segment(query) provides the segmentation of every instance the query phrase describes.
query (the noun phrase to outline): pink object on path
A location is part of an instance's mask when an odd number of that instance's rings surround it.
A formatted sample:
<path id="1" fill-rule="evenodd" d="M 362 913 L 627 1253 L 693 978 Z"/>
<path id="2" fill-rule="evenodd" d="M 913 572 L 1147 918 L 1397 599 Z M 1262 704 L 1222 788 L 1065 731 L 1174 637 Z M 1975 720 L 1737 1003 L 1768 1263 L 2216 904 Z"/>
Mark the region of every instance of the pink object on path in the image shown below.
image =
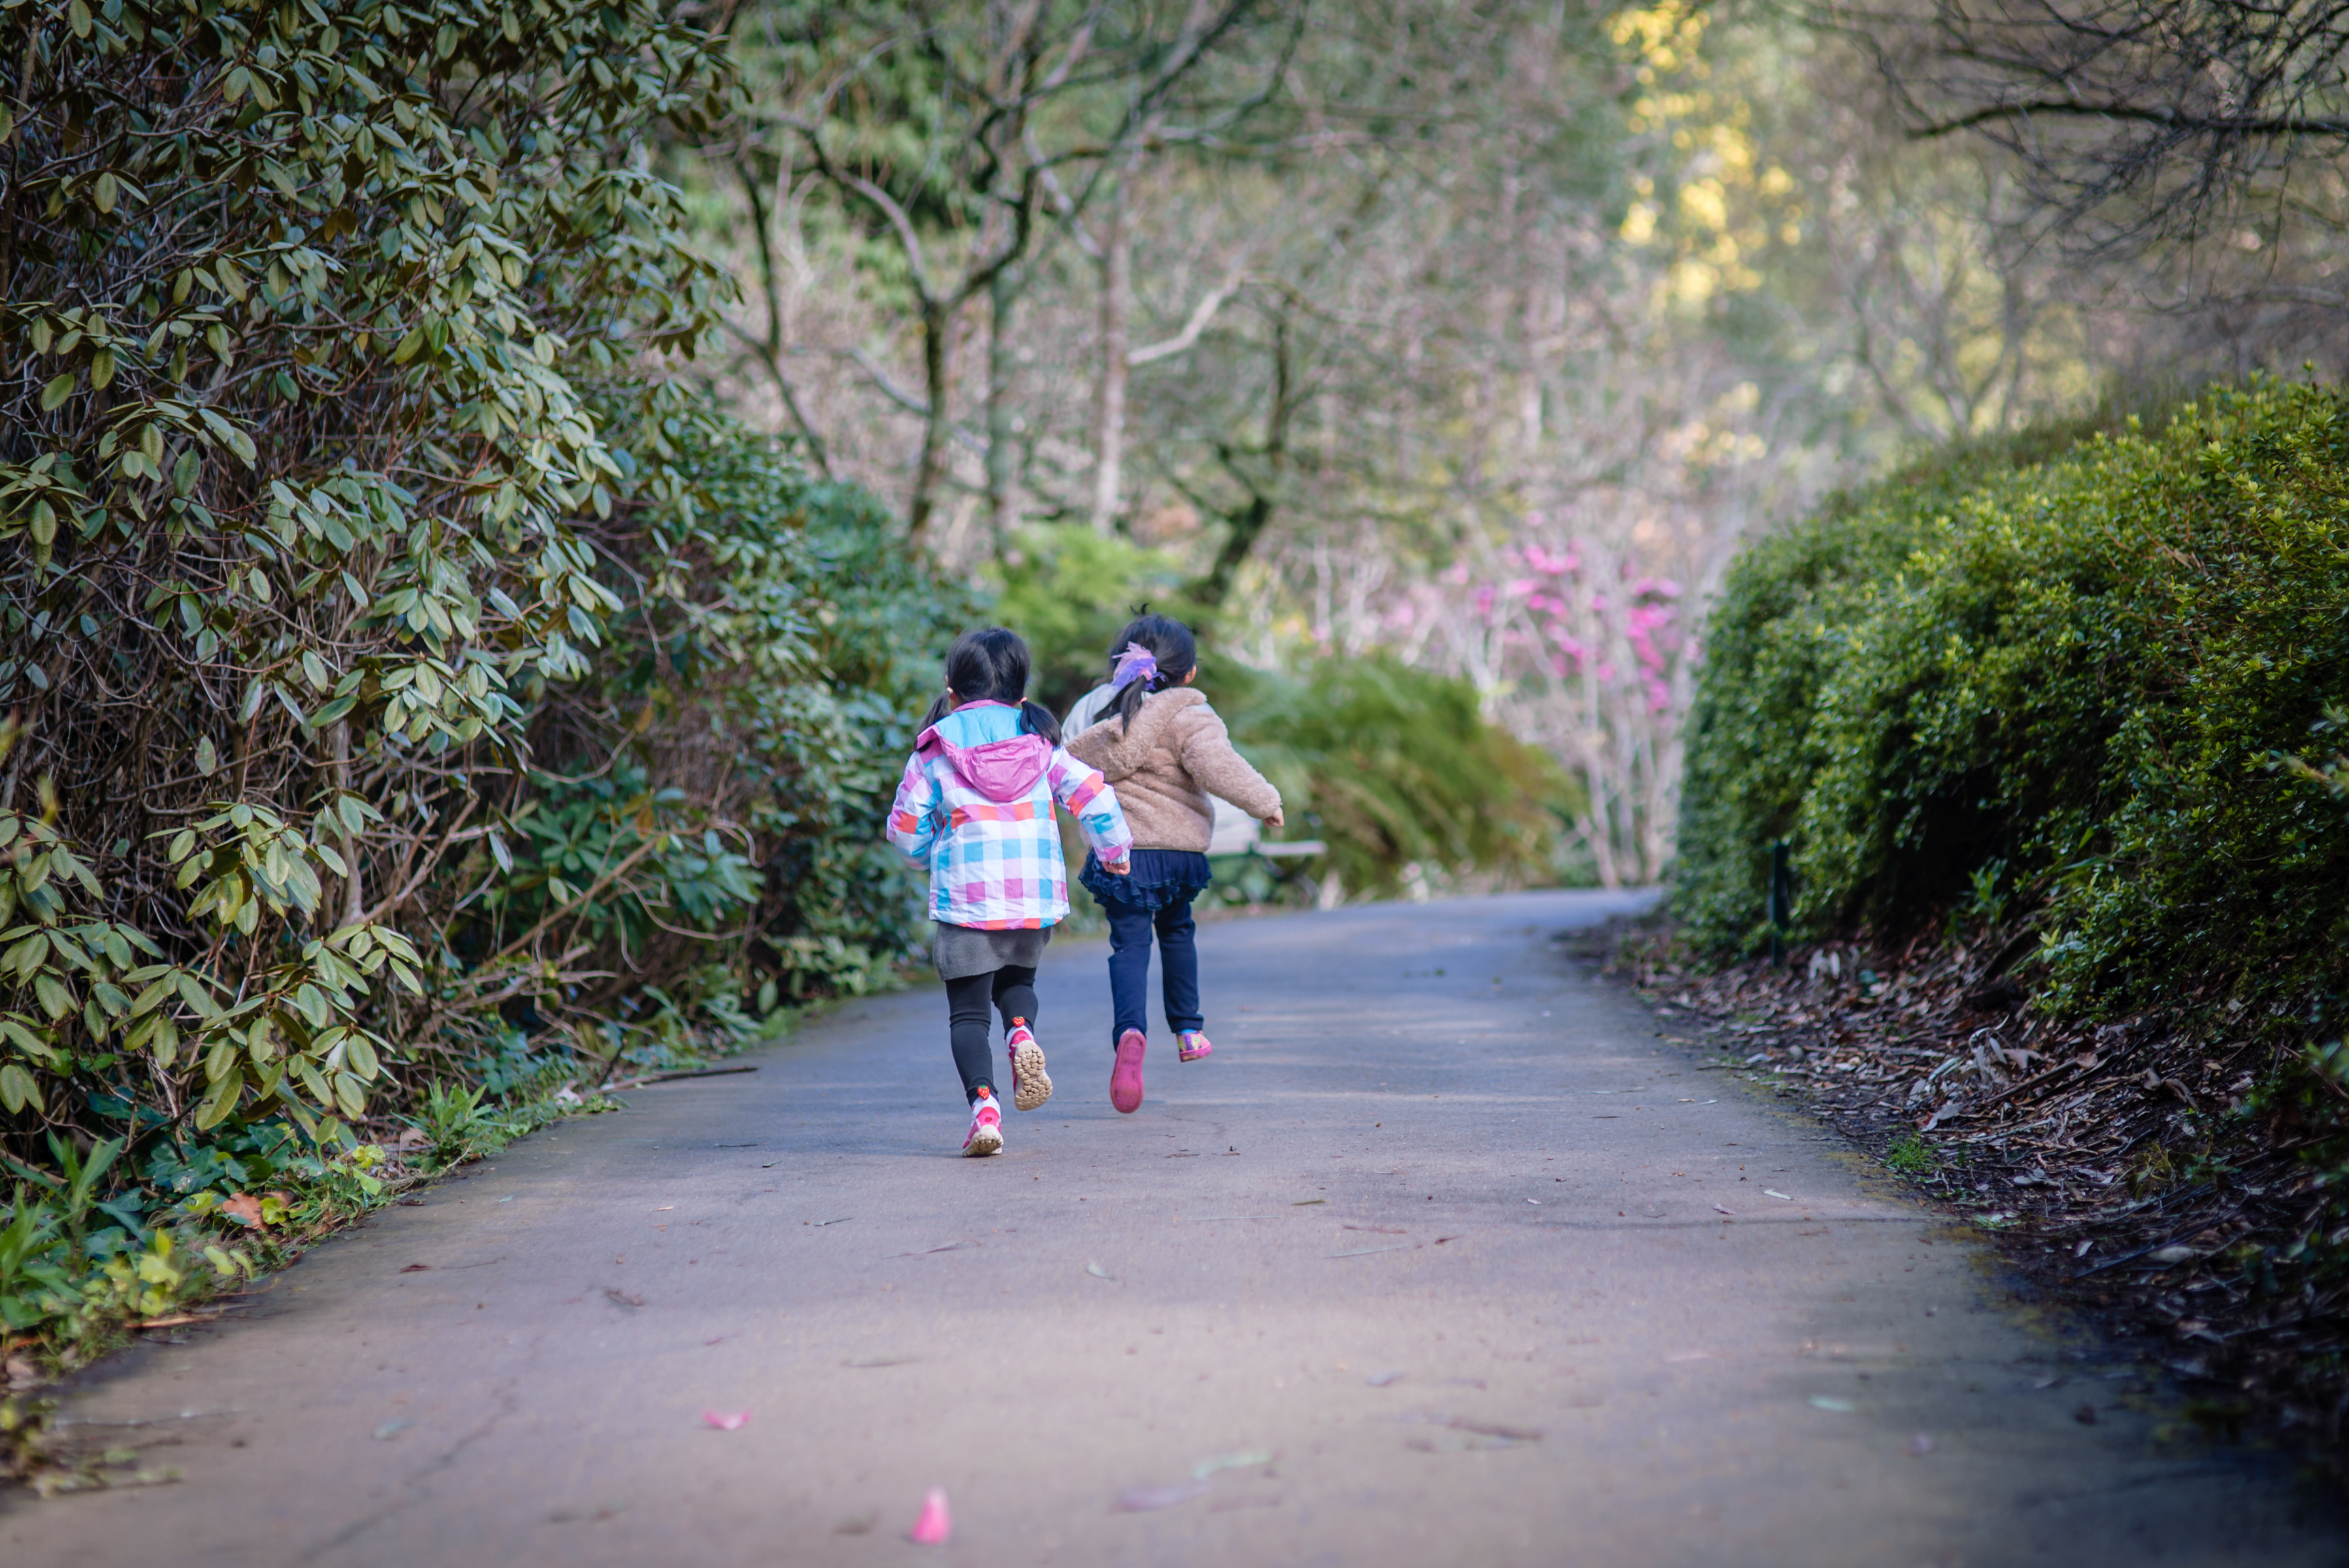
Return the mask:
<path id="1" fill-rule="evenodd" d="M 943 1489 L 934 1487 L 928 1491 L 920 1514 L 907 1535 L 914 1543 L 935 1545 L 946 1543 L 949 1538 L 952 1526 L 947 1494 Z"/>
<path id="2" fill-rule="evenodd" d="M 723 1412 L 714 1409 L 706 1409 L 703 1413 L 703 1418 L 708 1426 L 717 1429 L 730 1431 L 740 1429 L 747 1424 L 750 1418 L 750 1411 Z"/>

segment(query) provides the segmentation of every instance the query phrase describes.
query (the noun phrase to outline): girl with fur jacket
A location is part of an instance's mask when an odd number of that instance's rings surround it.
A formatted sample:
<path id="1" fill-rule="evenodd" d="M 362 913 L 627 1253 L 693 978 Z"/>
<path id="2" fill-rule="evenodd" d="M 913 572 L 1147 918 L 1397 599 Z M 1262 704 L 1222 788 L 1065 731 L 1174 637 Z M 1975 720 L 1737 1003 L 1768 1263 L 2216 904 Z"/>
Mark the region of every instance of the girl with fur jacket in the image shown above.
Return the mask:
<path id="1" fill-rule="evenodd" d="M 1146 981 L 1154 934 L 1160 951 L 1164 1016 L 1183 1062 L 1199 1061 L 1212 1054 L 1201 1007 L 1192 902 L 1213 881 L 1206 856 L 1214 826 L 1213 797 L 1219 797 L 1276 829 L 1283 824 L 1279 792 L 1233 748 L 1224 723 L 1192 684 L 1197 674 L 1195 640 L 1188 628 L 1170 617 L 1143 613 L 1128 624 L 1113 645 L 1109 688 L 1087 697 L 1071 719 L 1091 721 L 1068 738 L 1067 749 L 1080 761 L 1100 769 L 1115 790 L 1133 835 L 1133 854 L 1122 875 L 1091 853 L 1079 878 L 1109 916 L 1112 948 L 1109 965 L 1114 1006 L 1112 1103 L 1127 1114 L 1142 1104 L 1146 1039 Z"/>

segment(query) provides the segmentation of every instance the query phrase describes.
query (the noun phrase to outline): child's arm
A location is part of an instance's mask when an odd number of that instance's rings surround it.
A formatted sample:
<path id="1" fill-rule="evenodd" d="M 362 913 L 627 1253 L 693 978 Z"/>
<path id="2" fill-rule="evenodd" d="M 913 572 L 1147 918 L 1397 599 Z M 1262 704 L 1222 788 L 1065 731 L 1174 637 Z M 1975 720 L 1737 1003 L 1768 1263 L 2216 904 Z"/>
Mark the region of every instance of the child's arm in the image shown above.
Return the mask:
<path id="1" fill-rule="evenodd" d="M 1271 820 L 1280 817 L 1283 803 L 1277 789 L 1238 754 L 1230 743 L 1227 729 L 1221 718 L 1208 711 L 1185 739 L 1180 757 L 1185 769 L 1205 791 L 1223 799 L 1259 820 Z"/>
<path id="2" fill-rule="evenodd" d="M 1117 798 L 1103 775 L 1074 758 L 1064 748 L 1056 748 L 1047 774 L 1055 799 L 1076 819 L 1081 836 L 1105 866 L 1122 865 L 1129 857 L 1133 838 Z"/>
<path id="3" fill-rule="evenodd" d="M 945 821 L 943 792 L 918 755 L 910 758 L 896 791 L 887 820 L 886 838 L 912 861 L 926 864 Z"/>

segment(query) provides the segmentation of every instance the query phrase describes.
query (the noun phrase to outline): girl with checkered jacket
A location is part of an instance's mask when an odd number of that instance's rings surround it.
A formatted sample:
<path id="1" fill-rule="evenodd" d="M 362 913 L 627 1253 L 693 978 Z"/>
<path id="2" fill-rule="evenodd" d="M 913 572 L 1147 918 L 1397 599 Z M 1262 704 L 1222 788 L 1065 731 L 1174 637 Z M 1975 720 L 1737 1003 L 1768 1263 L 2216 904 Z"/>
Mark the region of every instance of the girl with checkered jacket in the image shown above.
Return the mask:
<path id="1" fill-rule="evenodd" d="M 935 965 L 947 992 L 952 1051 L 973 1114 L 963 1153 L 991 1156 L 1003 1147 L 1000 1109 L 989 1065 L 990 1006 L 1003 1016 L 1014 1104 L 1023 1111 L 1040 1107 L 1053 1091 L 1036 1037 L 1035 973 L 1053 926 L 1068 913 L 1067 874 L 1054 815 L 1055 801 L 1073 815 L 1094 860 L 1113 876 L 1128 870 L 1132 837 L 1114 793 L 1100 772 L 1076 760 L 1061 747 L 1060 727 L 1048 710 L 1025 698 L 1031 660 L 1024 642 L 1009 629 L 990 628 L 964 634 L 947 653 L 946 691 L 933 706 L 899 785 L 888 820 L 887 838 L 910 859 L 928 868 Z"/>

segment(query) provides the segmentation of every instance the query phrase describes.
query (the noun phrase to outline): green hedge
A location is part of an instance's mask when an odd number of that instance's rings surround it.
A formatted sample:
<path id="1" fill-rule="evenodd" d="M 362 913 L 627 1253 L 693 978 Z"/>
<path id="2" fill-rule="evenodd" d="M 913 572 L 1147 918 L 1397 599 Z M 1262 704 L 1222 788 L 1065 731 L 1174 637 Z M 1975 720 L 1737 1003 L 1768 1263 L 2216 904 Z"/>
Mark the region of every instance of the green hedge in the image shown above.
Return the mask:
<path id="1" fill-rule="evenodd" d="M 1768 845 L 1791 841 L 1800 932 L 1910 929 L 1930 919 L 2036 912 L 2049 1001 L 2087 1010 L 2230 997 L 2297 1008 L 2341 984 L 2349 819 L 2336 799 L 2281 761 L 2312 747 L 2312 730 L 2349 687 L 2349 409 L 2334 389 L 2259 382 L 2182 405 L 2157 433 L 2128 418 L 2109 433 L 2061 429 L 1956 453 L 1837 501 L 1750 551 L 1733 570 L 1713 624 L 1692 727 L 1676 905 L 1699 940 L 1735 950 L 1764 938 Z"/>

